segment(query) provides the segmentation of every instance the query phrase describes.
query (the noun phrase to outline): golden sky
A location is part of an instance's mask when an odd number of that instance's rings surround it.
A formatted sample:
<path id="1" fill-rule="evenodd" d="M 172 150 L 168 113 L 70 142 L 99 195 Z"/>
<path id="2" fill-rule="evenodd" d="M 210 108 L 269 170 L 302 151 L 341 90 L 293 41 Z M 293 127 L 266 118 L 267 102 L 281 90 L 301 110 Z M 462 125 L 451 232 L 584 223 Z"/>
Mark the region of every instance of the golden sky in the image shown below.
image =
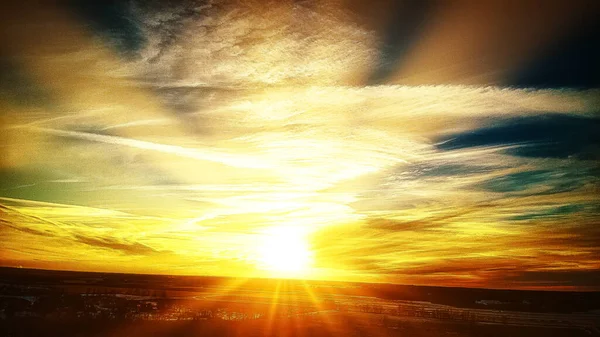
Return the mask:
<path id="1" fill-rule="evenodd" d="M 90 5 L 76 1 L 68 6 L 52 6 L 41 2 L 3 8 L 0 47 L 0 213 L 0 265 L 55 269 L 255 277 L 281 277 L 436 285 L 514 288 L 592 288 L 600 286 L 599 163 L 600 90 L 594 85 L 536 86 L 514 80 L 551 45 L 576 33 L 587 21 L 581 5 L 542 9 L 539 20 L 527 20 L 521 7 L 499 12 L 495 2 L 482 6 L 476 2 L 458 1 L 428 8 L 382 4 L 368 10 L 353 2 L 312 3 L 282 2 L 185 2 L 164 7 L 158 2 L 126 2 L 109 5 Z M 422 23 L 400 21 L 413 14 L 423 14 Z"/>

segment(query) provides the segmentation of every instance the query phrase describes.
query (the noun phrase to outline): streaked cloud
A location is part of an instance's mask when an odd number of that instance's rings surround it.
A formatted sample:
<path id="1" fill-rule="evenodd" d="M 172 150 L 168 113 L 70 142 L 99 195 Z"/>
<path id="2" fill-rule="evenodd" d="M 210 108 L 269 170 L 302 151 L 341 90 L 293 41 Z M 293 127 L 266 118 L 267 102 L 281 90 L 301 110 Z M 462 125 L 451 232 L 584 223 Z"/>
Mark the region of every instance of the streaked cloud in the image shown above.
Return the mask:
<path id="1" fill-rule="evenodd" d="M 498 86 L 502 81 L 452 81 L 466 60 L 440 72 L 442 80 L 419 68 L 442 60 L 423 56 L 439 38 L 436 24 L 418 20 L 424 27 L 390 27 L 384 37 L 381 26 L 335 4 L 319 6 L 289 2 L 181 2 L 176 5 L 134 1 L 106 5 L 77 2 L 64 8 L 41 4 L 29 10 L 9 8 L 22 19 L 2 22 L 4 49 L 11 72 L 0 79 L 2 154 L 0 164 L 1 264 L 50 268 L 246 276 L 269 276 L 260 266 L 257 244 L 273 227 L 292 226 L 308 238 L 315 260 L 309 278 L 496 287 L 592 287 L 600 259 L 597 203 L 599 186 L 597 125 L 600 89 L 522 89 Z M 441 15 L 453 23 L 452 9 L 420 8 L 422 15 Z M 509 68 L 519 63 L 503 54 L 489 66 Z M 394 46 L 399 36 L 426 34 L 421 41 Z M 411 73 L 430 85 L 404 85 Z M 486 65 L 472 68 L 491 79 Z M 486 47 L 477 40 L 474 51 Z M 529 49 L 519 45 L 519 56 Z"/>
<path id="2" fill-rule="evenodd" d="M 483 146 L 512 146 L 507 150 L 510 154 L 527 157 L 560 158 L 577 157 L 583 159 L 597 160 L 600 147 L 600 137 L 596 132 L 600 126 L 600 120 L 596 114 L 595 118 L 563 115 L 541 115 L 533 117 L 511 119 L 507 121 L 501 121 L 492 126 L 457 134 L 447 136 L 439 140 L 438 149 L 447 150 Z"/>

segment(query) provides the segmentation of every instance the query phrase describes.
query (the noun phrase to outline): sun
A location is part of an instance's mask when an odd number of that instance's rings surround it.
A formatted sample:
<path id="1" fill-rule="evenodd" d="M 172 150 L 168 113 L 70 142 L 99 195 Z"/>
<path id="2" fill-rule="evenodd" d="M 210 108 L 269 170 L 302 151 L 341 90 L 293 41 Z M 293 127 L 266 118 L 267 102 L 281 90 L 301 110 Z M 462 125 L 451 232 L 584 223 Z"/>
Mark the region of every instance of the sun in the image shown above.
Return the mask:
<path id="1" fill-rule="evenodd" d="M 291 226 L 280 226 L 270 228 L 265 232 L 258 248 L 259 254 L 259 263 L 262 269 L 269 271 L 271 276 L 280 277 L 300 277 L 307 276 L 313 260 L 313 255 L 305 233 L 301 229 Z"/>

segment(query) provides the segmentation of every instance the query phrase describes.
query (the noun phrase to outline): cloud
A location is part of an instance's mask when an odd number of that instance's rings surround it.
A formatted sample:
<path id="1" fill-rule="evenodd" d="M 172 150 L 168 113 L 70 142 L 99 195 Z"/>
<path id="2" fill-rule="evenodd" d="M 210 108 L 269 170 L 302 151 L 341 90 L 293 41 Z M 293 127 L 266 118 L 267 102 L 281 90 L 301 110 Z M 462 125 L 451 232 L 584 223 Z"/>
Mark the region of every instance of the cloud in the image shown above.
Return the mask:
<path id="1" fill-rule="evenodd" d="M 402 174 L 406 174 L 415 179 L 424 178 L 449 177 L 474 175 L 488 173 L 501 168 L 497 166 L 475 163 L 441 163 L 437 164 L 430 162 L 425 162 L 421 163 L 415 163 L 411 165 L 403 166 L 398 169 Z"/>
<path id="2" fill-rule="evenodd" d="M 136 64 L 142 68 L 142 76 L 156 84 L 169 85 L 237 87 L 280 85 L 286 83 L 335 84 L 343 81 L 354 74 L 348 74 L 348 69 L 362 71 L 360 66 L 367 66 L 372 58 L 374 49 L 371 45 L 369 32 L 350 21 L 343 11 L 333 8 L 326 15 L 306 6 L 270 2 L 206 3 L 181 2 L 174 5 L 166 5 L 136 3 L 134 12 L 141 18 L 140 25 L 148 42 L 146 46 L 140 53 L 142 59 Z M 303 17 L 303 21 L 292 24 L 294 17 Z"/>
<path id="3" fill-rule="evenodd" d="M 153 248 L 147 245 L 142 244 L 138 242 L 131 242 L 118 240 L 114 238 L 110 237 L 88 237 L 80 235 L 74 235 L 74 239 L 79 242 L 83 243 L 90 246 L 106 249 L 118 251 L 124 254 L 131 255 L 146 255 L 162 253 L 167 253 L 164 251 L 160 251 Z"/>
<path id="4" fill-rule="evenodd" d="M 89 24 L 97 34 L 108 40 L 109 44 L 124 55 L 131 55 L 138 51 L 145 45 L 146 41 L 137 21 L 140 19 L 136 18 L 131 8 L 131 3 L 127 1 L 114 1 L 92 2 L 80 0 L 68 1 L 68 3 L 73 12 L 81 16 L 85 22 Z"/>
<path id="5" fill-rule="evenodd" d="M 567 218 L 570 214 L 579 212 L 585 208 L 585 205 L 577 204 L 571 204 L 569 205 L 565 205 L 554 207 L 535 212 L 527 213 L 510 217 L 506 220 L 512 221 L 531 220 L 539 218 L 560 217 Z"/>
<path id="6" fill-rule="evenodd" d="M 451 207 L 439 207 L 430 217 L 424 212 L 422 218 L 415 220 L 399 220 L 380 218 L 369 219 L 366 222 L 369 227 L 382 230 L 395 231 L 411 230 L 420 231 L 435 230 L 459 221 L 462 219 L 467 219 L 473 215 L 473 213 L 496 211 L 499 207 L 490 202 L 488 203 L 473 204 L 463 208 L 457 206 Z"/>
<path id="7" fill-rule="evenodd" d="M 211 161 L 217 162 L 233 166 L 245 168 L 261 168 L 265 167 L 266 163 L 254 162 L 252 158 L 244 155 L 233 155 L 226 153 L 221 153 L 198 149 L 192 149 L 174 145 L 162 144 L 122 137 L 85 132 L 75 131 L 69 131 L 41 128 L 32 128 L 31 131 L 38 131 L 58 136 L 66 137 L 116 145 L 120 145 L 135 148 L 160 152 L 193 159 Z"/>
<path id="8" fill-rule="evenodd" d="M 437 139 L 437 148 L 446 151 L 473 147 L 496 146 L 503 146 L 512 147 L 504 151 L 510 154 L 523 157 L 544 158 L 564 158 L 573 157 L 581 159 L 588 159 L 599 160 L 600 138 L 597 131 L 600 127 L 600 119 L 563 115 L 540 115 L 529 117 L 515 118 L 499 122 L 494 125 L 456 134 L 447 135 Z"/>
<path id="9" fill-rule="evenodd" d="M 562 193 L 579 189 L 587 184 L 591 185 L 598 184 L 599 172 L 596 168 L 589 168 L 584 166 L 577 169 L 570 167 L 558 167 L 539 170 L 523 171 L 497 176 L 479 183 L 478 187 L 482 188 L 489 191 L 498 193 L 517 194 L 551 194 Z"/>
<path id="10" fill-rule="evenodd" d="M 9 107 L 2 116 L 2 166 L 0 188 L 4 213 L 2 258 L 7 261 L 36 261 L 34 247 L 46 247 L 49 263 L 59 267 L 141 272 L 170 271 L 169 266 L 186 266 L 181 272 L 260 276 L 256 243 L 269 227 L 293 226 L 305 232 L 315 253 L 315 274 L 324 278 L 441 284 L 500 285 L 503 271 L 596 268 L 598 208 L 592 206 L 598 197 L 598 90 L 539 90 L 447 84 L 430 86 L 360 85 L 369 76 L 383 78 L 410 59 L 408 44 L 385 47 L 414 34 L 412 23 L 359 20 L 336 5 L 299 2 L 124 2 L 89 5 L 79 1 L 69 5 L 67 14 L 50 5 L 20 6 L 3 25 L 9 57 L 23 61 L 23 74 L 32 74 L 31 81 L 19 82 L 20 74 L 6 75 L 25 88 L 45 87 L 52 95 L 52 106 L 15 107 L 8 99 L 0 103 Z M 456 62 L 443 52 L 423 51 L 429 61 Z M 453 47 L 452 51 L 473 61 L 472 49 Z M 483 6 L 487 16 L 496 13 L 495 7 Z M 399 10 L 388 17 L 411 15 Z M 420 14 L 429 15 L 429 10 L 418 5 Z M 451 38 L 439 42 L 455 44 Z"/>
<path id="11" fill-rule="evenodd" d="M 26 233 L 34 235 L 40 235 L 42 236 L 47 235 L 52 232 L 38 230 L 33 228 L 26 227 L 15 225 L 10 221 L 4 219 L 0 219 L 0 225 L 8 228 Z"/>

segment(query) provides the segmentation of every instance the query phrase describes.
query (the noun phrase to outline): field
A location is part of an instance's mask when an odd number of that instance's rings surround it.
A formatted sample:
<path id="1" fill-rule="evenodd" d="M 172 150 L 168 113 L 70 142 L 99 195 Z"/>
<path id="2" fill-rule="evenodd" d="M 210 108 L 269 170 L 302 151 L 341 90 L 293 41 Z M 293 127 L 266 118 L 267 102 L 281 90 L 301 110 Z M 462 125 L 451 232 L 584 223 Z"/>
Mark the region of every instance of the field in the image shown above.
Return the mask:
<path id="1" fill-rule="evenodd" d="M 263 336 L 581 336 L 600 335 L 600 317 L 598 293 L 542 292 L 422 287 L 332 282 L 262 279 L 239 279 L 62 272 L 1 268 L 0 273 L 0 336 Z"/>

